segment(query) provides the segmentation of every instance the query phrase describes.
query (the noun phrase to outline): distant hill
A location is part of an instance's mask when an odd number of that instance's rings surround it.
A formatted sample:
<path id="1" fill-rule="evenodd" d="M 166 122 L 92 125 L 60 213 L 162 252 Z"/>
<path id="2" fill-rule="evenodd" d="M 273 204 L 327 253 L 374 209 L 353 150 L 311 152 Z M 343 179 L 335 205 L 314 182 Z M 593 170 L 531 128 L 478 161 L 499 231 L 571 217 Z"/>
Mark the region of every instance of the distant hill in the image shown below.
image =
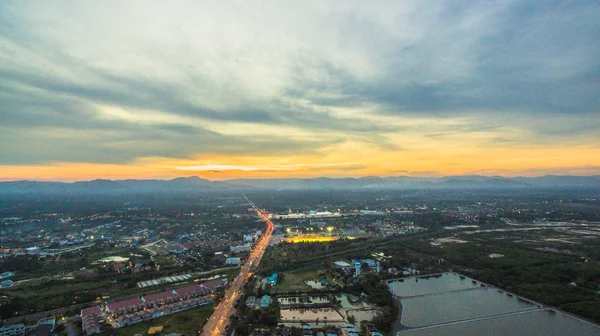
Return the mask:
<path id="1" fill-rule="evenodd" d="M 177 178 L 170 180 L 111 180 L 101 179 L 71 183 L 28 181 L 0 182 L 0 194 L 15 193 L 138 193 L 161 192 L 167 193 L 212 192 L 216 191 L 258 189 L 285 190 L 306 190 L 333 189 L 346 190 L 355 189 L 359 190 L 380 189 L 516 189 L 539 188 L 573 188 L 600 189 L 600 176 L 545 176 L 529 178 L 525 177 L 508 178 L 495 176 L 451 176 L 436 178 L 399 176 L 391 177 L 331 178 L 326 177 L 314 178 L 254 179 L 235 179 L 224 181 L 212 181 L 193 176 Z"/>
<path id="2" fill-rule="evenodd" d="M 399 176 L 395 177 L 378 177 L 344 178 L 278 179 L 236 179 L 226 181 L 239 186 L 273 189 L 303 189 L 307 190 L 314 189 L 504 189 L 527 188 L 583 188 L 600 189 L 600 176 L 548 176 L 532 178 L 521 177 L 515 178 L 508 178 L 496 176 L 449 176 L 437 178 Z"/>
<path id="3" fill-rule="evenodd" d="M 138 180 L 134 179 L 122 180 L 113 180 L 99 179 L 88 181 L 83 181 L 70 183 L 54 182 L 23 181 L 5 182 L 0 182 L 0 194 L 5 193 L 126 193 L 171 192 L 186 192 L 215 191 L 227 189 L 229 186 L 222 182 L 217 182 L 204 179 L 195 177 L 187 177 L 177 178 L 170 180 Z"/>

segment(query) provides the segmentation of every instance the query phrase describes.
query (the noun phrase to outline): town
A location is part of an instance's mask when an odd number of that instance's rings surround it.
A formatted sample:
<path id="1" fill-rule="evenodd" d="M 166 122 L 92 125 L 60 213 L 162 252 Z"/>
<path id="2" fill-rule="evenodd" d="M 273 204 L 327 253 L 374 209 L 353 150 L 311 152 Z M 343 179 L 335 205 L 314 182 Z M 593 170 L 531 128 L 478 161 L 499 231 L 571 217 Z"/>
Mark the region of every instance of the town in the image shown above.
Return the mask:
<path id="1" fill-rule="evenodd" d="M 477 280 L 483 286 L 529 297 L 531 309 L 557 305 L 569 311 L 580 295 L 600 295 L 597 289 L 598 250 L 583 243 L 599 239 L 600 222 L 596 214 L 571 212 L 573 200 L 532 198 L 489 201 L 486 194 L 475 200 L 454 201 L 361 194 L 358 202 L 338 193 L 328 195 L 336 202 L 326 203 L 317 198 L 307 205 L 298 203 L 291 192 L 274 203 L 258 193 L 256 201 L 266 203 L 263 220 L 242 196 L 209 197 L 185 212 L 172 205 L 141 201 L 114 202 L 113 208 L 97 213 L 70 212 L 13 213 L 2 218 L 0 311 L 3 320 L 2 335 L 44 335 L 48 332 L 61 335 L 117 335 L 148 334 L 189 335 L 201 332 L 213 310 L 227 294 L 229 287 L 266 231 L 264 220 L 272 220 L 274 227 L 260 263 L 254 265 L 239 297 L 231 304 L 235 310 L 225 327 L 239 335 L 390 335 L 414 327 L 399 319 L 399 303 L 413 299 L 413 293 L 405 294 L 398 279 L 420 279 L 422 284 L 456 272 Z M 558 301 L 547 301 L 543 295 L 533 297 L 507 278 L 501 279 L 494 274 L 494 268 L 511 260 L 521 265 L 533 253 L 543 260 L 579 259 L 586 277 L 564 277 L 564 286 L 574 293 L 564 306 Z M 595 306 L 587 306 L 582 302 L 575 312 L 595 321 Z M 508 249 L 507 241 L 520 248 Z M 461 284 L 456 290 L 469 290 Z M 591 197 L 586 203 L 597 204 Z"/>

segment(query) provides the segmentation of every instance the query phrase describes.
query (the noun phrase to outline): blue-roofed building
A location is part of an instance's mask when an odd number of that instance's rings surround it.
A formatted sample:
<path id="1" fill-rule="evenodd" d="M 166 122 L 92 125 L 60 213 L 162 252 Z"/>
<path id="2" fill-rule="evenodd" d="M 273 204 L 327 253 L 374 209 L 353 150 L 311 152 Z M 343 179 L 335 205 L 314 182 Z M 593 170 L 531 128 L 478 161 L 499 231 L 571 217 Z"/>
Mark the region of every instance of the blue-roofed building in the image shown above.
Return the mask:
<path id="1" fill-rule="evenodd" d="M 252 308 L 254 307 L 256 301 L 256 297 L 254 296 L 249 296 L 246 301 L 246 303 L 247 307 Z"/>
<path id="2" fill-rule="evenodd" d="M 11 280 L 5 280 L 0 282 L 0 288 L 8 288 L 13 286 L 14 282 Z"/>
<path id="3" fill-rule="evenodd" d="M 1 273 L 0 275 L 0 279 L 7 278 L 15 275 L 15 273 L 8 271 Z"/>
<path id="4" fill-rule="evenodd" d="M 264 295 L 261 299 L 259 304 L 261 308 L 265 308 L 269 307 L 269 306 L 271 302 L 271 297 L 267 295 Z"/>
<path id="5" fill-rule="evenodd" d="M 271 276 L 267 278 L 267 282 L 270 284 L 275 285 L 277 283 L 277 279 L 278 277 L 277 273 L 272 274 Z"/>
<path id="6" fill-rule="evenodd" d="M 239 266 L 241 262 L 241 259 L 238 257 L 228 257 L 230 258 L 226 258 L 225 265 L 232 266 Z"/>

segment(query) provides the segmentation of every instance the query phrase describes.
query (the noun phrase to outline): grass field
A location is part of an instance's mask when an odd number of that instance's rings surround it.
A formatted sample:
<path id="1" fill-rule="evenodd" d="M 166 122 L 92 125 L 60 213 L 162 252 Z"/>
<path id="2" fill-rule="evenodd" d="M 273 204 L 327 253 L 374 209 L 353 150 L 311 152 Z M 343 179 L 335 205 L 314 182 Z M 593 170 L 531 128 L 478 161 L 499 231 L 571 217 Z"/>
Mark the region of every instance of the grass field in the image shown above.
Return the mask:
<path id="1" fill-rule="evenodd" d="M 278 285 L 277 290 L 281 292 L 286 291 L 311 290 L 316 290 L 311 287 L 304 282 L 310 280 L 319 281 L 325 278 L 324 274 L 318 275 L 323 272 L 318 269 L 310 269 L 294 272 L 284 273 L 284 278 L 280 285 Z"/>
<path id="2" fill-rule="evenodd" d="M 161 334 L 177 333 L 188 336 L 192 335 L 196 335 L 213 311 L 213 305 L 209 305 L 188 310 L 149 321 L 122 328 L 116 329 L 116 335 L 121 336 L 130 336 L 138 334 L 146 335 L 149 328 L 153 326 L 165 326 Z"/>

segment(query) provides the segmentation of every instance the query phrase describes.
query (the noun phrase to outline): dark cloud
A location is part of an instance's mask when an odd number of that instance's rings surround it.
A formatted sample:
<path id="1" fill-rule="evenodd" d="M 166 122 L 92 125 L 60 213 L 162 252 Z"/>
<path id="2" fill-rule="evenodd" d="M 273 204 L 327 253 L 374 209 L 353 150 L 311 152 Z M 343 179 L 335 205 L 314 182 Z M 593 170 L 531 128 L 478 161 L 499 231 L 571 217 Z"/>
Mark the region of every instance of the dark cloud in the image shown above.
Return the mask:
<path id="1" fill-rule="evenodd" d="M 0 164 L 39 164 L 53 161 L 111 163 L 127 163 L 139 157 L 155 157 L 188 158 L 196 153 L 265 155 L 292 151 L 297 154 L 313 153 L 319 147 L 341 142 L 341 138 L 330 140 L 300 140 L 269 135 L 257 136 L 240 136 L 224 135 L 196 126 L 181 124 L 142 124 L 138 122 L 98 118 L 99 113 L 91 103 L 104 103 L 122 107 L 151 108 L 144 99 L 136 100 L 134 95 L 152 97 L 148 92 L 140 93 L 144 86 L 140 85 L 131 97 L 111 89 L 105 91 L 83 86 L 72 86 L 33 76 L 19 76 L 3 71 L 2 75 L 7 80 L 0 84 L 0 131 L 3 141 L 0 150 Z M 22 90 L 23 84 L 29 84 L 27 90 Z M 240 121 L 234 117 L 226 120 Z"/>
<path id="2" fill-rule="evenodd" d="M 535 112 L 572 114 L 596 112 L 600 103 L 600 62 L 597 57 L 600 53 L 600 11 L 597 2 L 585 1 L 570 3 L 555 1 L 542 2 L 518 1 L 488 12 L 489 20 L 481 20 L 481 26 L 473 26 L 464 23 L 480 14 L 481 2 L 446 2 L 442 12 L 435 17 L 440 20 L 431 24 L 424 39 L 407 45 L 390 42 L 383 44 L 376 24 L 360 26 L 364 33 L 376 40 L 381 51 L 377 59 L 385 69 L 382 75 L 367 79 L 359 78 L 333 64 L 319 64 L 320 68 L 326 73 L 326 82 L 315 83 L 298 76 L 299 85 L 288 91 L 323 105 L 348 106 L 367 103 L 381 104 L 380 112 L 395 115 L 409 115 L 413 114 L 446 117 L 483 110 Z M 314 94 L 320 90 L 328 90 L 340 93 L 335 99 Z"/>
<path id="3" fill-rule="evenodd" d="M 139 157 L 190 158 L 194 153 L 215 154 L 266 155 L 287 152 L 292 148 L 295 154 L 311 154 L 321 146 L 339 143 L 342 139 L 320 141 L 300 140 L 269 136 L 227 136 L 206 130 L 196 128 L 190 129 L 178 126 L 173 127 L 167 126 L 132 125 L 115 130 L 89 130 L 85 129 L 77 130 L 66 128 L 50 128 L 42 130 L 34 130 L 18 128 L 15 129 L 0 127 L 4 139 L 0 153 L 0 163 L 5 164 L 39 164 L 60 161 L 70 162 L 129 163 Z"/>
<path id="4" fill-rule="evenodd" d="M 310 108 L 288 103 L 280 99 L 249 101 L 241 106 L 225 111 L 219 111 L 203 107 L 189 101 L 189 97 L 180 92 L 189 92 L 189 88 L 153 81 L 149 79 L 139 79 L 100 72 L 95 69 L 87 69 L 86 73 L 93 73 L 107 84 L 101 85 L 85 82 L 70 82 L 55 78 L 47 78 L 31 73 L 21 73 L 8 70 L 0 71 L 0 75 L 7 81 L 22 85 L 26 85 L 55 94 L 67 95 L 74 98 L 126 108 L 145 109 L 152 109 L 177 114 L 220 121 L 230 121 L 260 123 L 275 125 L 299 126 L 320 130 L 338 130 L 356 132 L 388 131 L 392 129 L 384 125 L 366 124 L 361 120 L 349 118 L 339 118 L 326 113 L 316 113 Z"/>

